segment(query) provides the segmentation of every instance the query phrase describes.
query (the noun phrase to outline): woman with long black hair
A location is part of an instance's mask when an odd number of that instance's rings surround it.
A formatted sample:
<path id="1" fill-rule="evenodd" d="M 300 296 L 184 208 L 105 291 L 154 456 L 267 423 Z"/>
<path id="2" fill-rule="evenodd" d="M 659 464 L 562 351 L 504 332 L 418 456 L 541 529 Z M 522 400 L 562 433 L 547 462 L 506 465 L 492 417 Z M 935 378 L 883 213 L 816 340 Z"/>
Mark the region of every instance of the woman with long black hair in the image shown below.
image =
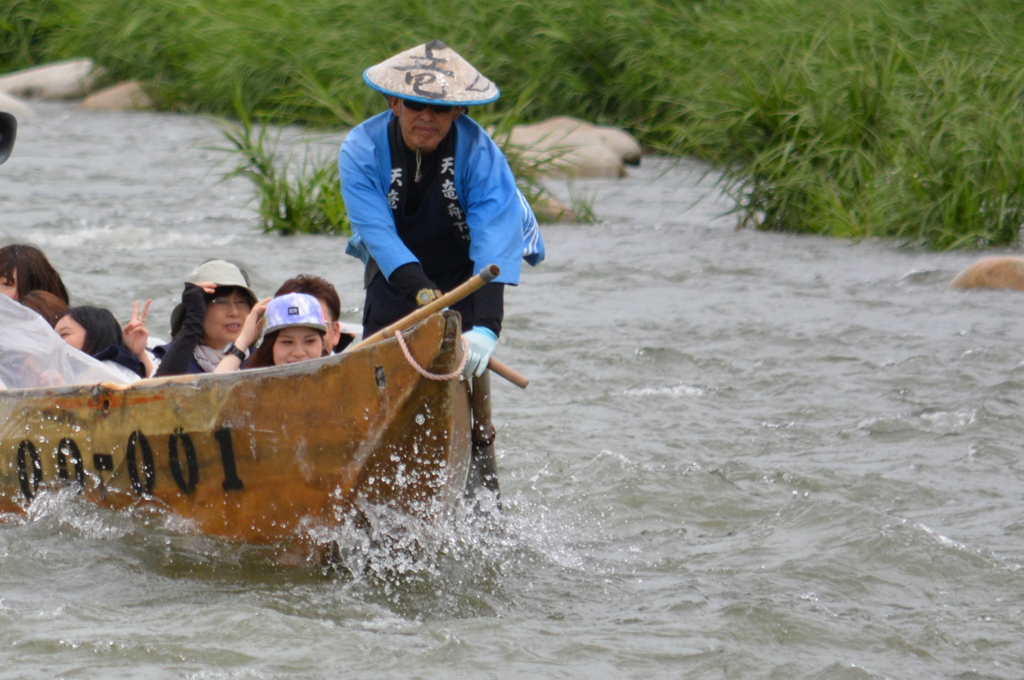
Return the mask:
<path id="1" fill-rule="evenodd" d="M 109 310 L 92 306 L 77 306 L 69 309 L 60 317 L 54 329 L 61 338 L 71 346 L 107 365 L 111 369 L 125 378 L 125 382 L 134 382 L 152 373 L 152 365 L 144 350 L 145 340 L 141 343 L 141 356 L 133 353 L 125 343 L 122 329 L 117 320 Z"/>

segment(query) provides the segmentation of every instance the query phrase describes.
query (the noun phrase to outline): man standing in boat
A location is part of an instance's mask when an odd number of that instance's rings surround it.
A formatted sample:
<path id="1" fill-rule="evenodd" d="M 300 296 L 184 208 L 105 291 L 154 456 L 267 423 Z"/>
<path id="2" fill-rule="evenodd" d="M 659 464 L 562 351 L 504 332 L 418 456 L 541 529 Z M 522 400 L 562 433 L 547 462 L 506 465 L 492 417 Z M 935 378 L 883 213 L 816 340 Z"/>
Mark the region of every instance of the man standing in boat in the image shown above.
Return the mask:
<path id="1" fill-rule="evenodd" d="M 518 284 L 522 258 L 534 266 L 544 258 L 544 247 L 534 215 L 518 188 L 504 155 L 481 126 L 465 115 L 465 107 L 493 102 L 500 94 L 496 86 L 444 43 L 434 39 L 365 70 L 364 82 L 385 96 L 390 109 L 361 123 L 346 136 L 339 154 L 342 193 L 353 231 L 346 252 L 365 262 L 364 338 L 467 280 L 491 263 L 502 269 L 497 279 L 452 307 L 461 314 L 469 352 L 465 375 L 483 376 L 502 327 L 504 286 Z"/>

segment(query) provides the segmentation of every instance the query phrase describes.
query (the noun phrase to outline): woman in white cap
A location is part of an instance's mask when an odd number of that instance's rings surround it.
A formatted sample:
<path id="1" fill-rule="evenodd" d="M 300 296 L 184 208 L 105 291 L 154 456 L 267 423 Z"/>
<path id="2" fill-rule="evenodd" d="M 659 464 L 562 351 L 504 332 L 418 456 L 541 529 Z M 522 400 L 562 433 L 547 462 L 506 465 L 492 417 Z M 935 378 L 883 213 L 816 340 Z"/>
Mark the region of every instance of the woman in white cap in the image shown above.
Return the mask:
<path id="1" fill-rule="evenodd" d="M 171 320 L 172 342 L 154 349 L 154 353 L 161 362 L 154 375 L 161 376 L 213 372 L 240 332 L 246 317 L 257 301 L 257 296 L 251 288 L 246 273 L 235 264 L 222 260 L 209 260 L 193 270 L 186 280 L 181 302 L 172 312 Z"/>
<path id="2" fill-rule="evenodd" d="M 259 302 L 248 315 L 231 351 L 224 357 L 216 369 L 217 373 L 238 370 L 245 358 L 245 352 L 254 345 L 259 336 L 265 318 L 266 324 L 263 342 L 252 354 L 246 368 L 257 368 L 289 364 L 327 356 L 329 352 L 326 337 L 327 327 L 320 302 L 313 296 L 303 293 L 290 293 Z"/>
<path id="3" fill-rule="evenodd" d="M 522 258 L 535 265 L 544 258 L 544 249 L 535 217 L 517 187 L 505 157 L 483 128 L 466 115 L 465 107 L 489 103 L 500 97 L 496 86 L 444 43 L 435 40 L 402 53 L 364 71 L 364 81 L 387 98 L 389 109 L 357 126 L 345 138 L 338 157 L 343 196 L 353 232 L 346 251 L 366 264 L 363 327 L 365 337 L 458 285 L 488 265 L 497 264 L 502 271 L 497 279 L 453 307 L 462 314 L 464 335 L 471 346 L 465 375 L 482 375 L 502 326 L 504 284 L 518 284 Z"/>

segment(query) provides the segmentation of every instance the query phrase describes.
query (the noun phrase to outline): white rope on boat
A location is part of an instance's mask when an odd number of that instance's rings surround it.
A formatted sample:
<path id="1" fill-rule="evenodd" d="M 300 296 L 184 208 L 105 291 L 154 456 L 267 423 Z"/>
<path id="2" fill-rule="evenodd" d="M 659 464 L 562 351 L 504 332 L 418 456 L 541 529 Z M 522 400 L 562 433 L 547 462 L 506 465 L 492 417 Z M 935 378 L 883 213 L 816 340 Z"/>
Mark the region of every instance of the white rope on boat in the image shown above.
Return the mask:
<path id="1" fill-rule="evenodd" d="M 467 363 L 469 356 L 469 342 L 465 338 L 460 336 L 462 342 L 463 356 L 459 365 L 454 371 L 448 374 L 437 374 L 429 373 L 418 364 L 409 351 L 402 335 L 401 331 L 396 330 L 394 334 L 403 353 L 409 364 L 422 376 L 431 380 L 442 381 L 449 380 L 461 377 L 463 371 Z"/>

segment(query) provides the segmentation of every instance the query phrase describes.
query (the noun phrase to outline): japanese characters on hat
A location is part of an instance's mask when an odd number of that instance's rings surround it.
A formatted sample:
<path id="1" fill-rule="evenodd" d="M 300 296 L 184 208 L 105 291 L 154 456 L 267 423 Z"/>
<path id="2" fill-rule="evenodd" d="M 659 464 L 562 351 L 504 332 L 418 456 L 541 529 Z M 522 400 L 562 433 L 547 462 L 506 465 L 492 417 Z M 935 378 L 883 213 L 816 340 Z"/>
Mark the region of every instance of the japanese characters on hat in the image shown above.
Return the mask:
<path id="1" fill-rule="evenodd" d="M 372 88 L 384 94 L 418 102 L 467 106 L 485 104 L 496 100 L 500 95 L 498 88 L 466 60 L 438 39 L 401 53 L 367 69 L 363 74 L 365 82 Z"/>

